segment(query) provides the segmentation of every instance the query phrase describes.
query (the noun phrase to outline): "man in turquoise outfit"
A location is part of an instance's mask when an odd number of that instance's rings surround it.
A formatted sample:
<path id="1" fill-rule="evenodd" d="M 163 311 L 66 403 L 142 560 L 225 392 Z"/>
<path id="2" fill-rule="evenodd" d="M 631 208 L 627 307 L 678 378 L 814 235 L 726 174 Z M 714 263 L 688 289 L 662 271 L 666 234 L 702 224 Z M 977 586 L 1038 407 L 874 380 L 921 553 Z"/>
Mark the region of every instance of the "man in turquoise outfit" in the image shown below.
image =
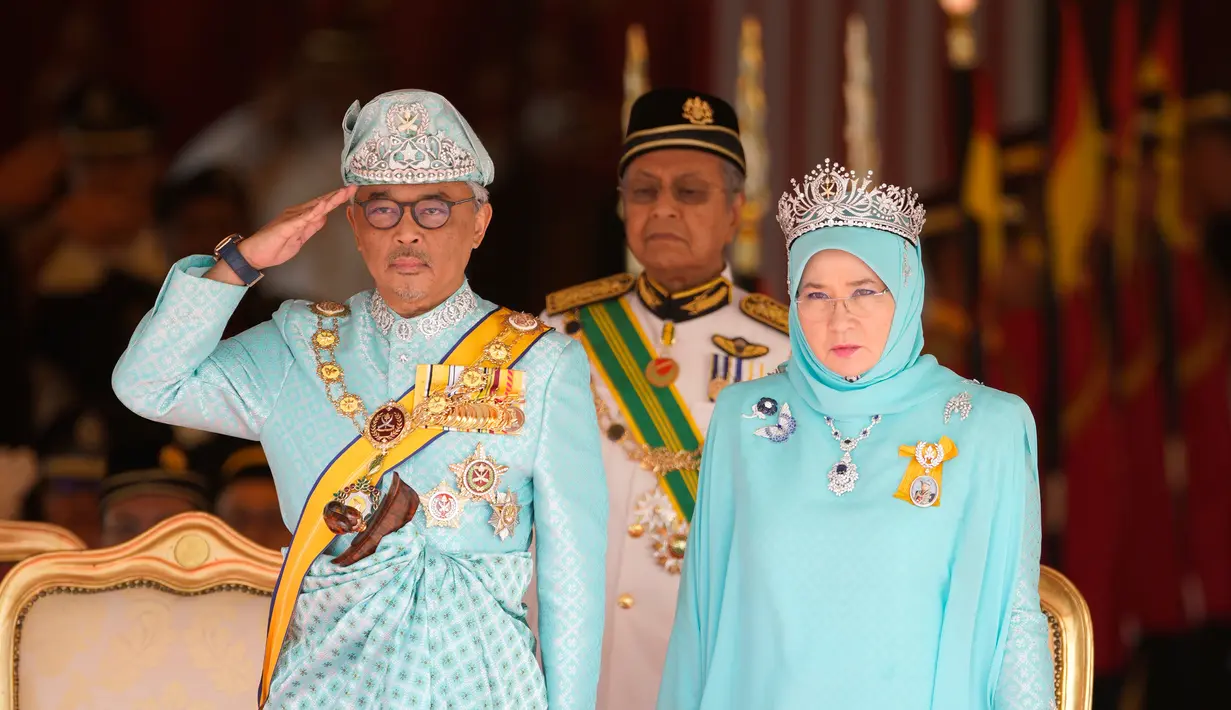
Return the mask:
<path id="1" fill-rule="evenodd" d="M 175 265 L 112 376 L 116 394 L 132 410 L 159 421 L 261 441 L 275 478 L 284 520 L 293 533 L 272 605 L 259 698 L 265 708 L 593 708 L 595 701 L 603 620 L 606 492 L 584 348 L 527 314 L 510 312 L 476 296 L 463 276 L 471 251 L 480 245 L 492 214 L 485 187 L 493 179 L 493 163 L 467 122 L 442 96 L 414 90 L 383 94 L 364 106 L 354 103 L 343 120 L 342 189 L 288 210 L 249 238 L 227 237 L 212 257 L 188 257 Z M 330 211 L 347 202 L 347 216 L 376 287 L 341 303 L 288 301 L 266 322 L 230 339 L 219 340 L 229 317 L 262 270 L 287 262 L 322 227 Z M 521 601 L 537 565 L 542 671 Z M 536 563 L 528 553 L 532 527 L 535 531 Z"/>

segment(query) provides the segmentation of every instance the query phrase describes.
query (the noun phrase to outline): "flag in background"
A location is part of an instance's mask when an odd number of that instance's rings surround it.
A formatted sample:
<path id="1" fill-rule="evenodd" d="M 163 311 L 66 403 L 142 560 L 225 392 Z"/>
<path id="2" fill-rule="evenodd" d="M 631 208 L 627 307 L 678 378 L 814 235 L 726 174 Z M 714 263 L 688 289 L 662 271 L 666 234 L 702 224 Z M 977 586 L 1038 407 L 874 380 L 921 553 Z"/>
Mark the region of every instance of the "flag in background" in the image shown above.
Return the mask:
<path id="1" fill-rule="evenodd" d="M 1132 427 L 1133 455 L 1125 458 L 1125 476 L 1135 494 L 1125 497 L 1122 560 L 1126 610 L 1146 634 L 1175 633 L 1184 629 L 1184 615 L 1181 596 L 1181 571 L 1176 523 L 1166 476 L 1166 434 L 1164 384 L 1161 376 L 1162 346 L 1159 319 L 1159 299 L 1147 295 L 1160 292 L 1151 257 L 1158 245 L 1152 243 L 1153 230 L 1141 229 L 1145 211 L 1140 204 L 1152 191 L 1143 192 L 1140 177 L 1144 115 L 1138 90 L 1139 43 L 1139 0 L 1118 0 L 1114 10 L 1110 91 L 1113 125 L 1112 230 L 1113 284 L 1117 363 L 1115 398 L 1123 425 Z"/>
<path id="2" fill-rule="evenodd" d="M 978 226 L 981 292 L 986 293 L 993 288 L 1003 268 L 1005 251 L 1005 216 L 995 86 L 986 70 L 980 68 L 973 71 L 973 117 L 970 142 L 966 155 L 962 193 L 962 207 Z"/>
<path id="3" fill-rule="evenodd" d="M 1162 4 L 1151 38 L 1145 76 L 1152 77 L 1162 98 L 1158 127 L 1159 139 L 1154 162 L 1160 186 L 1155 207 L 1157 225 L 1170 253 L 1169 319 L 1173 322 L 1176 353 L 1172 378 L 1177 400 L 1170 415 L 1180 421 L 1181 436 L 1174 446 L 1169 469 L 1173 489 L 1185 502 L 1187 545 L 1198 577 L 1185 587 L 1187 608 L 1194 618 L 1208 617 L 1225 622 L 1231 620 L 1231 518 L 1231 476 L 1227 475 L 1224 448 L 1231 435 L 1231 409 L 1225 392 L 1231 372 L 1228 356 L 1228 317 L 1225 299 L 1219 295 L 1201 256 L 1195 230 L 1185 221 L 1181 207 L 1182 187 L 1180 165 L 1184 123 L 1180 63 L 1181 40 L 1178 2 L 1170 0 Z"/>
<path id="4" fill-rule="evenodd" d="M 1122 668 L 1126 655 L 1120 637 L 1120 593 L 1116 578 L 1124 494 L 1119 448 L 1124 444 L 1113 419 L 1108 352 L 1100 323 L 1096 297 L 1090 283 L 1088 256 L 1090 244 L 1102 216 L 1105 163 L 1105 150 L 1084 42 L 1080 10 L 1075 0 L 1060 0 L 1059 57 L 1053 105 L 1052 158 L 1045 194 L 1052 282 L 1058 304 L 1060 420 L 1059 464 L 1064 476 L 1064 528 L 1062 567 L 1086 597 L 1093 617 L 1096 673 L 1115 673 Z"/>

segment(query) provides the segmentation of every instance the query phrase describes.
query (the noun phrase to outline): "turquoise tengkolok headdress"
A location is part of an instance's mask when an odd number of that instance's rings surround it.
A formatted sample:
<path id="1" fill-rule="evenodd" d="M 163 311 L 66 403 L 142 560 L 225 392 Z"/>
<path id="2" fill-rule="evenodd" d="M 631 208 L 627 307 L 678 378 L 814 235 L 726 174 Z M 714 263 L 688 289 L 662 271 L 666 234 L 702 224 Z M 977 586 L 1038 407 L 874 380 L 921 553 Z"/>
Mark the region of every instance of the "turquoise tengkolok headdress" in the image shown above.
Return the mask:
<path id="1" fill-rule="evenodd" d="M 444 97 L 431 92 L 418 90 L 401 90 L 382 94 L 363 106 L 356 100 L 348 110 L 343 121 L 344 142 L 341 159 L 342 182 L 349 185 L 422 184 L 453 182 L 475 182 L 485 186 L 494 180 L 494 164 L 477 135 L 455 107 Z"/>

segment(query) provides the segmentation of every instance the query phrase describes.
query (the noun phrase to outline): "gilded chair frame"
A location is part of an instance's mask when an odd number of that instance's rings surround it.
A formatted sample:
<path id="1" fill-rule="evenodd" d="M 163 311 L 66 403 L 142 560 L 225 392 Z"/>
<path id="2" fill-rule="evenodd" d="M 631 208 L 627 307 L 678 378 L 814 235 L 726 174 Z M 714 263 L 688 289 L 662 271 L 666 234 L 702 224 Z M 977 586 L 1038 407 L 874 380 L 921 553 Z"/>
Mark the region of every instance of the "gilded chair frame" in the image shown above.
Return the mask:
<path id="1" fill-rule="evenodd" d="M 0 524 L 0 563 L 19 562 L 33 556 L 53 552 L 80 550 L 86 549 L 86 545 L 77 535 L 65 528 L 51 524 L 39 522 L 2 520 Z"/>
<path id="2" fill-rule="evenodd" d="M 1088 710 L 1092 707 L 1093 651 L 1092 621 L 1088 606 L 1074 584 L 1066 577 L 1052 568 L 1041 566 L 1039 586 L 1041 605 L 1048 622 L 1055 670 L 1055 697 L 1057 710 Z"/>
<path id="3" fill-rule="evenodd" d="M 210 514 L 191 511 L 166 520 L 131 541 L 110 548 L 50 552 L 19 562 L 0 584 L 0 663 L 4 664 L 0 681 L 0 710 L 17 709 L 19 685 L 18 668 L 22 622 L 34 603 L 46 595 L 58 593 L 95 593 L 139 586 L 156 588 L 175 594 L 191 596 L 218 591 L 244 591 L 267 596 L 272 594 L 282 561 L 281 553 L 250 541 Z"/>

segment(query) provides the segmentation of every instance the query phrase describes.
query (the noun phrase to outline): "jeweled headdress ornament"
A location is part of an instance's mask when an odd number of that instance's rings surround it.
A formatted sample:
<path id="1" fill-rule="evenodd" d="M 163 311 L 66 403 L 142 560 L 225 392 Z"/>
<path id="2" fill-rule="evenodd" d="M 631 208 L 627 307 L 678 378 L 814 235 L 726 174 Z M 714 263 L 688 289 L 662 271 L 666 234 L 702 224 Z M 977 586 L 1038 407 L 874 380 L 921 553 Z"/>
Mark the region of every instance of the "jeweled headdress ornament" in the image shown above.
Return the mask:
<path id="1" fill-rule="evenodd" d="M 783 193 L 778 204 L 778 222 L 786 238 L 787 248 L 801 235 L 824 227 L 843 226 L 867 227 L 897 234 L 918 247 L 920 235 L 925 221 L 925 210 L 912 189 L 883 184 L 872 188 L 871 171 L 862 179 L 838 164 L 827 159 L 806 176 L 802 185 L 791 179 L 792 190 Z"/>
<path id="2" fill-rule="evenodd" d="M 363 105 L 356 101 L 348 110 L 343 120 L 342 176 L 344 184 L 371 185 L 396 184 L 424 184 L 471 181 L 487 186 L 494 179 L 494 165 L 475 132 L 452 104 L 442 95 L 414 89 L 388 92 Z"/>

